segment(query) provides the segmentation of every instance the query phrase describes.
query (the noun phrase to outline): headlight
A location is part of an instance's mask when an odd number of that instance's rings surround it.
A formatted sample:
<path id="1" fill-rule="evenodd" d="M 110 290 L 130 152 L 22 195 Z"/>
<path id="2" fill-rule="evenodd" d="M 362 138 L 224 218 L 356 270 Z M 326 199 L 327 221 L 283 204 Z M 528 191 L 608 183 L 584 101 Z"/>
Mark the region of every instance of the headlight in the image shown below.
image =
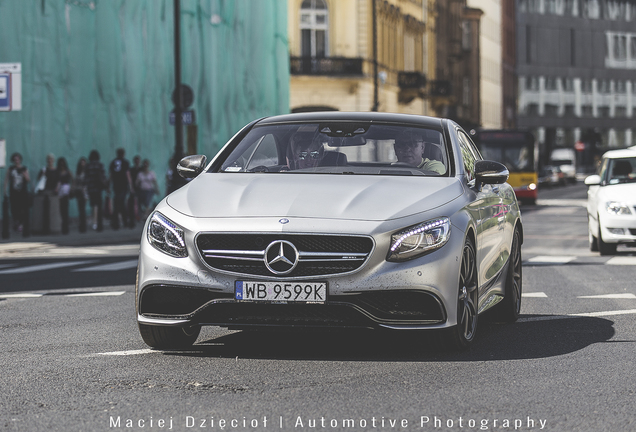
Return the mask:
<path id="1" fill-rule="evenodd" d="M 148 226 L 147 237 L 151 245 L 162 252 L 174 257 L 187 257 L 188 253 L 185 245 L 183 229 L 157 211 L 152 216 L 151 220 Z"/>
<path id="2" fill-rule="evenodd" d="M 391 242 L 391 246 L 386 260 L 396 262 L 409 260 L 442 247 L 449 240 L 450 234 L 450 220 L 445 217 L 425 222 L 405 229 L 392 235 Z"/>
<path id="3" fill-rule="evenodd" d="M 630 215 L 631 213 L 630 209 L 629 208 L 626 204 L 619 202 L 612 201 L 607 203 L 606 204 L 606 209 L 609 214 L 614 215 Z"/>

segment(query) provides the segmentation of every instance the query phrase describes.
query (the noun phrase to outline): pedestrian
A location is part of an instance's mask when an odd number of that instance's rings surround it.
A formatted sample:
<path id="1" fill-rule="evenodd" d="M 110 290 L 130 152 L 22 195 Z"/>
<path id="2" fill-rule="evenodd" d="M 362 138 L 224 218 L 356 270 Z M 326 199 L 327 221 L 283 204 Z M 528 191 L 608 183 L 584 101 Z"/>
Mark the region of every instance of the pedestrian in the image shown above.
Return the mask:
<path id="1" fill-rule="evenodd" d="M 137 175 L 141 172 L 142 168 L 141 159 L 140 155 L 135 155 L 133 158 L 133 164 L 130 169 L 130 174 L 133 193 L 130 196 L 128 200 L 128 213 L 130 220 L 136 222 L 140 220 L 139 210 L 140 204 L 140 192 L 137 186 Z"/>
<path id="2" fill-rule="evenodd" d="M 102 198 L 103 192 L 107 186 L 107 181 L 104 166 L 100 161 L 100 153 L 96 150 L 92 150 L 89 155 L 89 160 L 86 169 L 86 187 L 89 199 L 89 204 L 92 211 L 92 228 L 100 233 L 103 229 L 103 205 Z"/>
<path id="3" fill-rule="evenodd" d="M 57 171 L 59 180 L 56 189 L 57 194 L 59 198 L 59 205 L 62 224 L 62 234 L 69 234 L 69 204 L 71 193 L 73 178 L 72 174 L 68 167 L 68 163 L 64 157 L 60 157 L 57 161 Z"/>
<path id="4" fill-rule="evenodd" d="M 41 169 L 38 175 L 38 188 L 37 192 L 43 192 L 49 195 L 54 195 L 59 182 L 59 174 L 56 167 L 56 160 L 54 154 L 48 154 L 46 158 L 46 166 Z M 43 187 L 39 186 L 42 184 Z"/>
<path id="5" fill-rule="evenodd" d="M 88 196 L 86 183 L 87 171 L 87 160 L 84 156 L 79 158 L 76 169 L 75 181 L 72 195 L 77 201 L 79 220 L 79 232 L 83 233 L 86 232 L 87 227 L 86 218 L 86 204 Z"/>
<path id="6" fill-rule="evenodd" d="M 29 216 L 30 198 L 28 189 L 28 185 L 30 178 L 27 167 L 22 165 L 22 155 L 16 152 L 12 154 L 11 159 L 12 164 L 6 173 L 4 185 L 4 196 L 9 198 L 11 212 L 11 216 L 14 230 L 22 232 L 24 236 L 29 236 Z"/>
<path id="7" fill-rule="evenodd" d="M 137 176 L 137 188 L 139 192 L 140 211 L 144 220 L 148 215 L 148 214 L 151 209 L 151 204 L 154 194 L 158 194 L 159 192 L 156 175 L 153 171 L 149 169 L 150 163 L 148 159 L 144 159 L 142 166 L 142 171 L 139 172 Z"/>
<path id="8" fill-rule="evenodd" d="M 133 192 L 132 188 L 132 184 L 130 176 L 130 163 L 125 158 L 125 150 L 119 147 L 116 152 L 116 158 L 109 164 L 109 182 L 112 186 L 113 194 L 113 211 L 111 217 L 111 227 L 116 230 L 120 227 L 120 215 L 122 226 L 127 226 L 134 227 L 134 219 L 130 221 L 126 209 L 126 198 L 128 194 Z"/>

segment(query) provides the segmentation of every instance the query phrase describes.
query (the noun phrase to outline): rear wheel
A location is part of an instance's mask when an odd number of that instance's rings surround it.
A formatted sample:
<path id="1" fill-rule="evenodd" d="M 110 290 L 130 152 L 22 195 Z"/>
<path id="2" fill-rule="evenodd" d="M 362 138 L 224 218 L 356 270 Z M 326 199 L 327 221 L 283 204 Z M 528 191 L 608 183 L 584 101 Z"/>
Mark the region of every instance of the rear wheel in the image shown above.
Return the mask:
<path id="1" fill-rule="evenodd" d="M 520 231 L 515 228 L 510 254 L 506 279 L 505 283 L 504 298 L 498 305 L 493 308 L 493 315 L 496 320 L 506 322 L 514 322 L 519 318 L 520 312 L 522 293 L 522 264 L 520 238 Z"/>
<path id="2" fill-rule="evenodd" d="M 448 330 L 446 343 L 449 348 L 459 350 L 468 348 L 473 341 L 477 330 L 478 314 L 478 303 L 477 272 L 475 248 L 473 241 L 469 237 L 464 243 L 460 268 L 459 283 L 457 303 L 457 325 Z"/>
<path id="3" fill-rule="evenodd" d="M 176 327 L 154 326 L 139 323 L 139 329 L 142 337 L 145 343 L 152 348 L 165 349 L 181 349 L 190 347 L 196 340 L 200 332 L 200 326 L 188 327 Z"/>

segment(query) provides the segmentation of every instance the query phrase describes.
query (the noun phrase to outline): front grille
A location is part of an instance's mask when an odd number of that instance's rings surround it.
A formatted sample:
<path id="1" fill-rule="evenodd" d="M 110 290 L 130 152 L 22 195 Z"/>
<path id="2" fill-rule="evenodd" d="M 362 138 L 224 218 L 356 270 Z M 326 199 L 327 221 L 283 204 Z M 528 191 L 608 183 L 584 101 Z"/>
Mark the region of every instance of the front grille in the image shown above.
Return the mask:
<path id="1" fill-rule="evenodd" d="M 351 272 L 360 268 L 368 258 L 373 248 L 373 241 L 370 237 L 360 236 L 319 235 L 299 234 L 211 234 L 207 233 L 198 235 L 196 242 L 203 261 L 213 269 L 245 275 L 292 278 L 297 277 L 308 277 L 334 275 Z M 298 263 L 290 272 L 280 274 L 272 271 L 265 263 L 266 248 L 275 241 L 284 241 L 293 244 L 298 253 Z"/>
<path id="2" fill-rule="evenodd" d="M 206 290 L 174 286 L 158 285 L 155 285 L 144 288 L 140 299 L 139 312 L 144 315 L 173 316 L 188 315 L 192 313 L 202 306 L 213 300 L 227 298 L 232 299 L 234 295 Z"/>

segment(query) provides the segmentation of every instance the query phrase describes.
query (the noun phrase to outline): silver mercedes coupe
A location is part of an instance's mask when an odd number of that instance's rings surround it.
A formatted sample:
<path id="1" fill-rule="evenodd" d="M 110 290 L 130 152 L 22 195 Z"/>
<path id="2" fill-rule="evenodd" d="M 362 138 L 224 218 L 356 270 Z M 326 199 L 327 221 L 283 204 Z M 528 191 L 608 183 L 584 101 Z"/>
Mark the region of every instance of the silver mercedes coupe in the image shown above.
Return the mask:
<path id="1" fill-rule="evenodd" d="M 209 163 L 204 155 L 189 156 L 180 161 L 177 171 L 190 182 L 164 199 L 147 220 L 142 237 L 136 289 L 136 313 L 141 336 L 148 346 L 160 349 L 183 349 L 195 343 L 202 326 L 218 326 L 230 329 L 389 329 L 406 332 L 435 331 L 454 349 L 468 348 L 475 338 L 479 316 L 486 311 L 498 321 L 515 322 L 520 312 L 522 286 L 521 246 L 523 239 L 521 214 L 504 165 L 483 159 L 467 133 L 452 120 L 401 114 L 324 112 L 269 117 L 253 121 L 237 133 Z"/>

